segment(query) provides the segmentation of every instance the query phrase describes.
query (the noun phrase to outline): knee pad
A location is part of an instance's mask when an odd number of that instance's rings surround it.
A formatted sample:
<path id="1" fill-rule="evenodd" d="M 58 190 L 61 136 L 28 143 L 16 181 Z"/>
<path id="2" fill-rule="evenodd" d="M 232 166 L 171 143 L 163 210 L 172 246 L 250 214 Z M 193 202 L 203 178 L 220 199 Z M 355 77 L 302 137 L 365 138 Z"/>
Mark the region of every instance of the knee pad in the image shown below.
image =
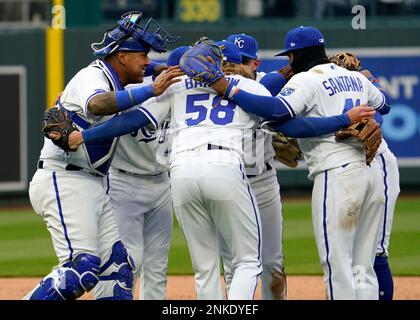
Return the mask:
<path id="1" fill-rule="evenodd" d="M 74 260 L 71 263 L 71 267 L 76 270 L 79 275 L 79 282 L 85 291 L 86 292 L 90 291 L 99 281 L 99 277 L 98 276 L 100 268 L 100 258 L 89 254 L 82 253 L 76 256 Z"/>
<path id="2" fill-rule="evenodd" d="M 132 299 L 132 292 L 134 281 L 133 270 L 135 269 L 135 265 L 133 259 L 129 255 L 122 242 L 119 241 L 113 244 L 111 255 L 109 259 L 100 269 L 100 274 L 102 274 L 106 271 L 112 267 L 112 270 L 107 272 L 110 275 L 102 275 L 98 278 L 103 281 L 115 280 L 116 284 L 114 288 L 114 296 L 111 298 L 118 299 Z"/>
<path id="3" fill-rule="evenodd" d="M 100 263 L 100 258 L 89 254 L 79 254 L 72 262 L 68 262 L 64 266 L 59 268 L 43 279 L 39 285 L 34 291 L 29 298 L 31 300 L 73 300 L 78 298 L 86 292 L 90 291 L 99 281 L 98 275 Z"/>

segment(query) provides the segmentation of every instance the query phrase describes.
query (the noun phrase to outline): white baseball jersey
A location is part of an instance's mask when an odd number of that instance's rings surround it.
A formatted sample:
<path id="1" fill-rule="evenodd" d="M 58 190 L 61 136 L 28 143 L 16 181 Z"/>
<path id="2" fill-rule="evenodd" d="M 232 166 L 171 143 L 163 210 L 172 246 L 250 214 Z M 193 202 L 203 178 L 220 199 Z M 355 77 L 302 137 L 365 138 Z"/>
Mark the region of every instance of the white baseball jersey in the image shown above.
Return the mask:
<path id="1" fill-rule="evenodd" d="M 171 86 L 161 96 L 148 100 L 139 109 L 148 114 L 156 129 L 159 123 L 171 115 L 172 151 L 171 159 L 179 152 L 191 150 L 203 145 L 212 144 L 236 150 L 243 156 L 243 139 L 245 130 L 256 128 L 259 122 L 259 118 L 246 112 L 228 100 L 220 99 L 211 87 L 184 76 L 182 81 Z M 227 77 L 228 81 L 234 81 L 238 87 L 255 94 L 269 96 L 269 91 L 262 85 L 238 75 Z"/>
<path id="2" fill-rule="evenodd" d="M 256 72 L 256 79 L 254 79 L 258 82 L 262 81 L 260 80 L 267 74 L 264 72 Z"/>
<path id="3" fill-rule="evenodd" d="M 292 117 L 298 114 L 302 116 L 323 117 L 338 115 L 342 114 L 345 106 L 349 107 L 366 104 L 376 109 L 381 108 L 385 102 L 385 97 L 368 79 L 358 72 L 346 70 L 331 63 L 319 65 L 306 72 L 300 73 L 292 77 L 277 97 L 286 104 Z M 311 138 L 299 139 L 299 144 L 305 156 L 305 160 L 309 170 L 309 178 L 313 179 L 315 174 L 350 162 L 365 161 L 365 155 L 361 144 L 354 138 L 345 140 L 339 144 L 335 144 L 335 135 L 331 133 L 323 136 Z M 308 90 L 309 85 L 312 89 Z"/>
<path id="4" fill-rule="evenodd" d="M 112 162 L 112 168 L 119 169 L 132 173 L 144 175 L 154 175 L 168 170 L 168 141 L 169 119 L 166 119 L 159 123 L 158 129 L 152 126 L 146 126 L 141 128 L 137 131 L 131 133 L 120 137 L 119 144 Z M 153 82 L 152 77 L 146 77 L 143 83 L 134 85 L 127 85 L 131 88 L 148 85 Z"/>
<path id="5" fill-rule="evenodd" d="M 123 89 L 116 74 L 101 60 L 96 60 L 86 67 L 80 70 L 70 81 L 67 85 L 60 98 L 60 105 L 69 111 L 73 112 L 90 126 L 101 123 L 111 118 L 112 116 L 93 116 L 88 109 L 88 103 L 94 96 L 100 93 Z M 67 153 L 56 146 L 49 139 L 44 138 L 44 146 L 41 152 L 40 160 L 44 160 L 49 159 L 61 161 L 84 168 L 96 173 L 103 174 L 98 168 L 105 164 L 109 165 L 118 142 L 117 138 L 111 140 L 110 146 L 106 152 L 98 154 L 94 151 L 89 152 L 85 144 L 81 145 L 76 152 L 71 152 Z M 81 128 L 76 120 L 76 124 Z"/>

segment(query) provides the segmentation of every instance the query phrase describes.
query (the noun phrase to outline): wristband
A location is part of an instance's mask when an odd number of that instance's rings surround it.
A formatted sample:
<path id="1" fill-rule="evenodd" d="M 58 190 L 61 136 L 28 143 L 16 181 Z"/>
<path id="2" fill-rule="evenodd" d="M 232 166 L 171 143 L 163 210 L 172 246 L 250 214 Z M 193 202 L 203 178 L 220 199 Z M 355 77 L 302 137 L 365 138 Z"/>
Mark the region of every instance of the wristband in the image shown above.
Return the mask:
<path id="1" fill-rule="evenodd" d="M 126 90 L 117 91 L 115 94 L 117 106 L 120 111 L 122 111 L 144 102 L 153 96 L 153 85 L 147 85 L 149 86 L 140 87 L 132 89 Z"/>

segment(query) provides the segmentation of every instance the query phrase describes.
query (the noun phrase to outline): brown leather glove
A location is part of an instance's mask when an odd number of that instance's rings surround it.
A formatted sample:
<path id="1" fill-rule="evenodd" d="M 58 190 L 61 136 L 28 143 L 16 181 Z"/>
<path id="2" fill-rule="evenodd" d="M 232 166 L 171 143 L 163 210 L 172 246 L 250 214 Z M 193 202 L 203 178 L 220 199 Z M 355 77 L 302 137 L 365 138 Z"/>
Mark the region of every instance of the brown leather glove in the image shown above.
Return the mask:
<path id="1" fill-rule="evenodd" d="M 360 62 L 354 54 L 350 52 L 339 52 L 328 58 L 333 63 L 350 71 L 359 71 L 361 66 Z"/>
<path id="2" fill-rule="evenodd" d="M 342 141 L 348 138 L 353 137 L 357 138 L 362 144 L 365 151 L 366 159 L 366 164 L 369 165 L 375 156 L 376 152 L 379 147 L 381 143 L 382 139 L 381 129 L 379 123 L 374 120 L 375 119 L 369 118 L 371 119 L 365 119 L 335 133 L 335 139 L 337 142 Z"/>
<path id="3" fill-rule="evenodd" d="M 274 159 L 280 162 L 289 167 L 295 168 L 298 164 L 298 160 L 303 160 L 303 156 L 298 143 L 296 139 L 289 138 L 279 133 L 273 135 L 272 145 L 276 153 Z"/>

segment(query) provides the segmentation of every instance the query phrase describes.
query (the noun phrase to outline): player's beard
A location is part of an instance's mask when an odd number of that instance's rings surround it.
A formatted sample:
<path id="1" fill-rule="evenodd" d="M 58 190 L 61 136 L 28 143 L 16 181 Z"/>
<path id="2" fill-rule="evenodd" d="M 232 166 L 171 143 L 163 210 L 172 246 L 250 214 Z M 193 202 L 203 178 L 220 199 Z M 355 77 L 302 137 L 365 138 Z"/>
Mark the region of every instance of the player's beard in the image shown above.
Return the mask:
<path id="1" fill-rule="evenodd" d="M 310 47 L 300 49 L 293 50 L 293 60 L 291 64 L 292 69 L 295 75 L 300 72 L 306 71 L 317 65 L 321 64 L 330 63 L 329 59 L 326 55 L 324 46 L 314 46 Z"/>

